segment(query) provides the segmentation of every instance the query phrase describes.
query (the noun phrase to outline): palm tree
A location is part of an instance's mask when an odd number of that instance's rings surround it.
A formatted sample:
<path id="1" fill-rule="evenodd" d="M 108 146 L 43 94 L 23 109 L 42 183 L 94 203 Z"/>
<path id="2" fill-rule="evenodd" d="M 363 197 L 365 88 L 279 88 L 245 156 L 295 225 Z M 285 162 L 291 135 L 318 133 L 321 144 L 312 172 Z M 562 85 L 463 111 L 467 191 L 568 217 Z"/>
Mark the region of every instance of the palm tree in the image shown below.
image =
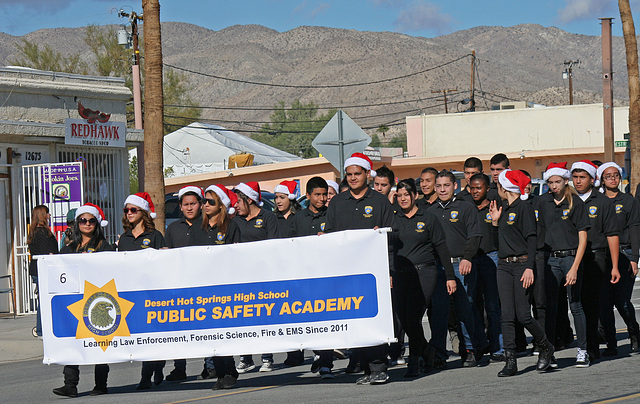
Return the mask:
<path id="1" fill-rule="evenodd" d="M 619 0 L 618 2 L 622 25 L 625 44 L 628 75 L 629 99 L 629 138 L 631 157 L 631 190 L 635 190 L 636 186 L 640 179 L 640 162 L 636 162 L 640 154 L 640 78 L 638 62 L 637 42 L 635 32 L 635 28 L 630 6 L 629 0 Z"/>
<path id="2" fill-rule="evenodd" d="M 145 108 L 144 125 L 145 129 L 144 140 L 144 159 L 145 189 L 150 195 L 155 205 L 157 214 L 156 228 L 164 233 L 164 199 L 163 152 L 162 148 L 163 142 L 163 74 L 161 41 L 160 10 L 159 0 L 143 0 L 145 60 L 145 85 L 144 90 Z"/>

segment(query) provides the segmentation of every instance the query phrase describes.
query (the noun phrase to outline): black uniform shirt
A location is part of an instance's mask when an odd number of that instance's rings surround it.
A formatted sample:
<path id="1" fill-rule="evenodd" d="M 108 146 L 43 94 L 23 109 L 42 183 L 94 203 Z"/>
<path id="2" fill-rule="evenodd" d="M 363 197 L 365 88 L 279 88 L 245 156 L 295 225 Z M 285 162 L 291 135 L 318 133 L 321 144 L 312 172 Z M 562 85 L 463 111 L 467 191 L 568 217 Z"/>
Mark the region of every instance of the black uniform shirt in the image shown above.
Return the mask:
<path id="1" fill-rule="evenodd" d="M 76 250 L 71 244 L 63 247 L 60 251 L 61 254 L 78 253 L 90 253 L 108 251 L 115 251 L 115 246 L 111 244 L 104 239 L 96 249 L 92 248 L 87 248 L 87 246 L 76 251 Z"/>
<path id="2" fill-rule="evenodd" d="M 470 193 L 467 188 L 465 188 L 456 194 L 456 198 L 460 200 L 463 200 L 473 204 L 475 202 L 474 201 Z"/>
<path id="3" fill-rule="evenodd" d="M 191 245 L 189 239 L 190 241 L 190 232 L 192 229 L 192 224 L 191 226 L 183 216 L 180 220 L 175 221 L 168 226 L 165 232 L 165 243 L 168 248 L 176 248 L 183 247 Z M 200 217 L 195 219 L 195 221 L 199 221 Z"/>
<path id="4" fill-rule="evenodd" d="M 444 230 L 435 215 L 420 208 L 418 208 L 417 212 L 409 219 L 402 210 L 396 212 L 397 238 L 397 256 L 396 261 L 400 264 L 407 260 L 414 265 L 435 262 L 435 256 L 434 249 L 439 245 L 446 242 Z"/>
<path id="5" fill-rule="evenodd" d="M 192 226 L 190 234 L 189 245 L 199 246 L 200 245 L 216 245 L 237 243 L 241 241 L 241 235 L 237 223 L 233 220 L 229 220 L 226 232 L 224 233 L 220 232 L 217 225 L 212 227 L 207 224 L 206 228 L 202 228 L 202 218 L 199 218 Z"/>
<path id="6" fill-rule="evenodd" d="M 613 203 L 619 230 L 620 241 L 620 245 L 627 248 L 631 245 L 631 231 L 637 232 L 640 224 L 640 205 L 637 200 L 629 194 L 618 192 L 614 198 L 609 198 Z"/>
<path id="7" fill-rule="evenodd" d="M 118 251 L 134 251 L 148 248 L 159 249 L 165 247 L 165 242 L 163 236 L 158 230 L 146 231 L 137 237 L 134 237 L 131 231 L 131 229 L 120 236 L 118 244 Z"/>
<path id="8" fill-rule="evenodd" d="M 536 223 L 534 210 L 530 203 L 528 203 L 518 198 L 509 205 L 506 200 L 502 202 L 502 212 L 498 222 L 499 226 L 499 245 L 498 256 L 501 258 L 528 255 L 527 268 L 532 269 L 535 258 L 536 242 L 528 240 L 536 235 Z"/>
<path id="9" fill-rule="evenodd" d="M 327 208 L 323 207 L 318 213 L 314 213 L 308 208 L 305 209 L 298 213 L 291 219 L 292 229 L 292 237 L 313 235 L 317 235 L 318 232 L 324 232 L 325 230 Z"/>
<path id="10" fill-rule="evenodd" d="M 540 251 L 548 250 L 549 246 L 545 242 L 545 229 L 543 221 L 540 219 L 538 206 L 540 201 L 545 198 L 540 197 L 536 197 L 531 200 L 531 195 L 528 200 L 534 208 L 534 212 L 536 220 L 537 238 L 537 250 Z"/>
<path id="11" fill-rule="evenodd" d="M 259 214 L 250 220 L 246 220 L 246 218 L 241 216 L 235 216 L 234 219 L 240 230 L 240 235 L 241 242 L 247 242 L 274 239 L 278 237 L 278 220 L 274 213 L 261 208 Z"/>
<path id="12" fill-rule="evenodd" d="M 276 216 L 278 224 L 278 238 L 285 238 L 292 237 L 292 222 L 293 218 L 298 215 L 290 214 L 288 218 L 283 215 L 276 213 Z"/>
<path id="13" fill-rule="evenodd" d="M 473 237 L 481 237 L 482 235 L 478 221 L 477 208 L 469 202 L 458 200 L 455 196 L 449 203 L 436 202 L 429 208 L 429 212 L 433 213 L 440 221 L 445 233 L 446 237 L 447 246 L 452 257 L 463 257 L 466 245 L 468 240 Z"/>
<path id="14" fill-rule="evenodd" d="M 498 201 L 500 204 L 501 199 L 498 192 L 497 185 L 495 182 L 491 181 L 489 187 L 487 194 L 487 198 L 491 201 Z"/>
<path id="15" fill-rule="evenodd" d="M 479 254 L 487 254 L 498 250 L 498 228 L 492 224 L 492 220 L 489 212 L 490 204 L 488 204 L 480 210 L 475 204 L 477 212 L 479 224 L 482 234 L 482 239 L 478 251 Z"/>
<path id="16" fill-rule="evenodd" d="M 428 200 L 431 195 L 427 196 L 424 196 L 416 201 L 416 205 L 419 208 L 426 210 L 431 206 L 434 204 L 432 202 L 431 204 Z M 395 209 L 398 210 L 400 209 Z"/>
<path id="17" fill-rule="evenodd" d="M 591 227 L 587 233 L 587 249 L 603 249 L 608 247 L 607 236 L 615 236 L 619 234 L 618 224 L 612 200 L 593 188 L 589 197 L 584 201 L 587 211 L 587 215 L 590 221 Z"/>
<path id="18" fill-rule="evenodd" d="M 545 231 L 545 244 L 553 251 L 573 250 L 578 248 L 579 242 L 578 231 L 588 231 L 590 225 L 584 203 L 577 195 L 573 195 L 573 208 L 569 211 L 569 204 L 566 198 L 559 204 L 556 204 L 554 199 L 553 194 L 549 193 L 539 197 L 538 208 L 538 220 L 542 220 Z"/>
<path id="19" fill-rule="evenodd" d="M 359 199 L 354 198 L 349 190 L 333 197 L 327 211 L 326 232 L 330 232 L 354 229 L 372 229 L 377 226 L 378 228 L 393 227 L 394 223 L 394 215 L 392 206 L 388 199 L 383 195 L 368 187 L 364 195 Z"/>

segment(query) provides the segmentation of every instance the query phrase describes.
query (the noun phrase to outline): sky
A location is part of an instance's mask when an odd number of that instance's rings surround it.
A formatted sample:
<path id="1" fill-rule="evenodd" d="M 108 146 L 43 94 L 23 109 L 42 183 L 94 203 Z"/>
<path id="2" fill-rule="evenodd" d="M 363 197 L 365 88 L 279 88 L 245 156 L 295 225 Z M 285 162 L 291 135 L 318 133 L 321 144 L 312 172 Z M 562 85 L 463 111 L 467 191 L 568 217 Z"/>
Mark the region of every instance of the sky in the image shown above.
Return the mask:
<path id="1" fill-rule="evenodd" d="M 191 23 L 214 30 L 219 30 L 237 24 L 259 24 L 282 32 L 304 25 L 351 29 L 362 31 L 390 31 L 415 36 L 434 37 L 478 26 L 511 26 L 526 23 L 554 26 L 571 33 L 590 35 L 601 35 L 600 17 L 613 17 L 613 34 L 620 37 L 622 33 L 616 0 L 364 0 L 161 0 L 161 21 L 175 21 Z M 82 27 L 91 24 L 123 24 L 125 20 L 117 17 L 117 10 L 142 12 L 142 1 L 126 0 L 0 0 L 0 32 L 20 36 L 43 28 Z M 630 0 L 634 17 L 638 20 L 640 11 L 640 0 Z"/>

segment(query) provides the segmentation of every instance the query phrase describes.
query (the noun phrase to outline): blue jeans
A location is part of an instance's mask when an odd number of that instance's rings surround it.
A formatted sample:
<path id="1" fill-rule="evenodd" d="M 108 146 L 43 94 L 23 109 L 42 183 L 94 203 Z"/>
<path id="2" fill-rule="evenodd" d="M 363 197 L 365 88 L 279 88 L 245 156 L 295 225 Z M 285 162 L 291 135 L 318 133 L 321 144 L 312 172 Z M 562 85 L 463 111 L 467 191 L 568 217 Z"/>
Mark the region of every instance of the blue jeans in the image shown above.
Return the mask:
<path id="1" fill-rule="evenodd" d="M 483 316 L 483 312 L 486 312 L 487 323 L 487 334 L 490 352 L 497 354 L 503 354 L 503 344 L 501 326 L 501 313 L 500 302 L 497 283 L 497 275 L 498 253 L 497 251 L 486 254 L 481 254 L 476 256 L 473 261 L 473 265 L 474 269 L 477 273 L 478 287 L 478 294 L 482 296 L 483 306 L 476 306 L 481 320 Z M 485 322 L 480 322 L 481 327 Z"/>
<path id="2" fill-rule="evenodd" d="M 42 325 L 40 307 L 39 289 L 38 278 L 37 276 L 31 276 L 32 281 L 37 284 L 36 285 L 37 294 L 36 301 L 36 309 L 37 313 L 36 326 L 36 332 L 38 336 L 42 336 Z"/>
<path id="3" fill-rule="evenodd" d="M 572 256 L 557 258 L 550 256 L 548 262 L 550 273 L 553 277 L 547 284 L 549 287 L 547 303 L 547 324 L 552 325 L 548 328 L 547 337 L 550 342 L 554 343 L 556 336 L 555 324 L 558 310 L 557 306 L 559 289 L 566 281 L 566 276 L 576 259 Z M 582 266 L 578 271 L 577 280 L 575 284 L 566 286 L 569 303 L 569 307 L 573 317 L 577 338 L 578 348 L 587 350 L 586 337 L 586 320 L 581 300 L 581 289 L 583 274 Z"/>
<path id="4" fill-rule="evenodd" d="M 460 327 L 461 343 L 464 344 L 464 349 L 474 351 L 474 346 L 479 349 L 487 345 L 475 334 L 478 328 L 484 336 L 484 332 L 481 327 L 475 327 L 475 323 L 473 301 L 472 297 L 475 292 L 476 282 L 476 275 L 473 269 L 469 275 L 462 276 L 459 271 L 459 263 L 453 263 L 457 286 L 456 292 L 450 297 L 447 292 L 446 283 L 446 277 L 443 266 L 438 262 L 438 275 L 435 288 L 431 300 L 431 314 L 430 325 L 432 338 L 430 342 L 443 357 L 447 358 L 446 349 L 446 342 L 450 304 L 450 298 L 452 298 L 456 315 L 460 323 Z M 470 336 L 475 336 L 474 341 Z"/>

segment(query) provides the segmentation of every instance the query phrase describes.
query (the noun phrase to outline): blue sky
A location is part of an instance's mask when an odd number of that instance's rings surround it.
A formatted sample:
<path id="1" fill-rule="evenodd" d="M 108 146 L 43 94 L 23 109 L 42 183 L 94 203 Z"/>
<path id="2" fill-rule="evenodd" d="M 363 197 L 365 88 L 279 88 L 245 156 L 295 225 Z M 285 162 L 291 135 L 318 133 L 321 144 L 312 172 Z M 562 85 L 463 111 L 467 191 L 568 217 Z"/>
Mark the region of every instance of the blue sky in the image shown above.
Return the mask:
<path id="1" fill-rule="evenodd" d="M 614 17 L 614 35 L 622 35 L 616 0 L 358 0 L 161 0 L 161 21 L 174 21 L 187 22 L 215 30 L 238 24 L 260 24 L 283 32 L 303 25 L 313 25 L 369 31 L 391 31 L 417 36 L 433 37 L 481 25 L 496 26 L 510 26 L 525 23 L 533 23 L 545 26 L 555 26 L 572 33 L 591 35 L 600 35 L 599 17 Z M 142 1 L 121 2 L 110 0 L 0 0 L 0 32 L 18 36 L 43 28 L 68 27 L 79 27 L 91 24 L 117 24 L 123 21 L 117 17 L 117 9 L 142 11 Z M 636 23 L 640 28 L 640 0 L 631 0 Z"/>

